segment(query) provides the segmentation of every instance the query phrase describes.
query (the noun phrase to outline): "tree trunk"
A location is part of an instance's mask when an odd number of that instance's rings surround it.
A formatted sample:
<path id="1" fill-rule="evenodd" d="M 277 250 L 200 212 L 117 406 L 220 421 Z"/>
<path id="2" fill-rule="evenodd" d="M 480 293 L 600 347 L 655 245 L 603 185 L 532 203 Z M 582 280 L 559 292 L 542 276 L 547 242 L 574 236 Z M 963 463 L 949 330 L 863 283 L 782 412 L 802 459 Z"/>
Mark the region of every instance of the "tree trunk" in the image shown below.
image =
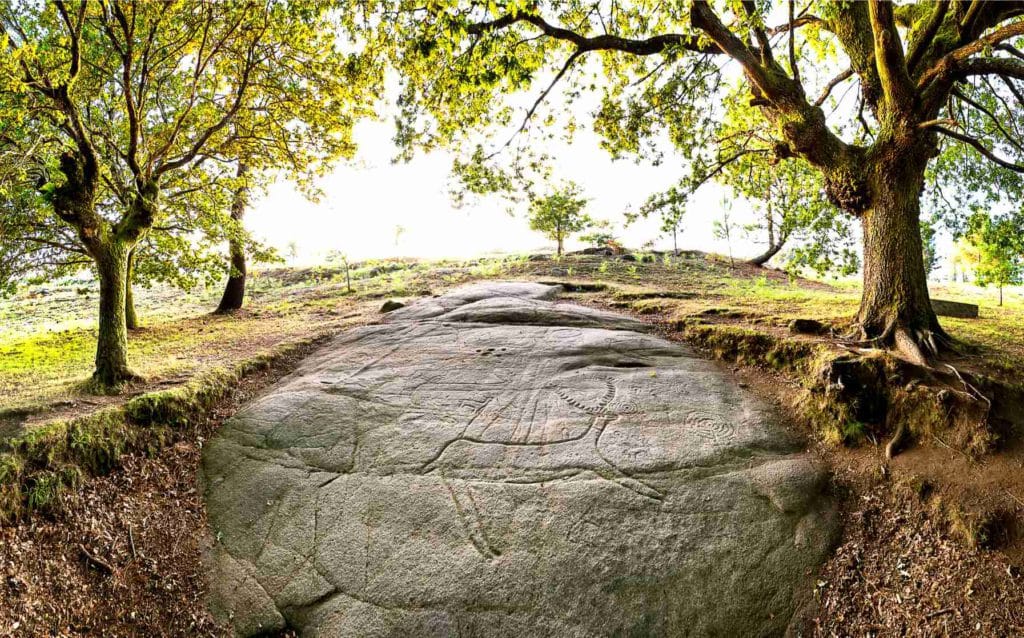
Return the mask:
<path id="1" fill-rule="evenodd" d="M 769 185 L 768 194 L 768 201 L 765 220 L 768 239 L 768 247 L 766 251 L 760 255 L 749 260 L 749 263 L 756 266 L 763 266 L 781 250 L 785 242 L 783 238 L 776 242 L 776 236 L 773 212 L 772 195 L 771 187 Z"/>
<path id="2" fill-rule="evenodd" d="M 247 270 L 245 247 L 242 238 L 242 223 L 246 210 L 248 198 L 248 186 L 242 185 L 236 189 L 231 209 L 231 219 L 237 224 L 229 238 L 230 269 L 229 277 L 220 303 L 215 314 L 224 314 L 243 308 L 246 284 Z M 247 165 L 240 162 L 236 174 L 239 179 L 244 178 L 248 171 Z"/>
<path id="3" fill-rule="evenodd" d="M 97 248 L 94 253 L 100 285 L 99 330 L 94 380 L 103 386 L 112 387 L 138 378 L 128 367 L 128 347 L 126 318 L 128 255 L 131 249 L 124 243 L 113 239 Z"/>
<path id="4" fill-rule="evenodd" d="M 877 169 L 872 187 L 872 206 L 861 215 L 864 239 L 863 293 L 857 321 L 862 337 L 880 346 L 893 347 L 915 363 L 926 364 L 928 356 L 937 355 L 949 339 L 939 324 L 931 305 L 927 284 L 919 222 L 921 187 L 923 183 L 923 165 L 920 171 Z"/>
<path id="5" fill-rule="evenodd" d="M 999 307 L 1003 307 L 1003 286 L 1001 283 L 999 286 Z"/>
<path id="6" fill-rule="evenodd" d="M 561 257 L 563 253 L 563 239 L 560 235 L 557 239 L 557 256 Z"/>
<path id="7" fill-rule="evenodd" d="M 134 302 L 133 289 L 135 250 L 133 249 L 128 253 L 126 273 L 126 293 L 125 319 L 127 330 L 135 330 L 139 328 L 139 322 Z"/>
<path id="8" fill-rule="evenodd" d="M 763 266 L 781 250 L 783 246 L 782 241 L 769 246 L 765 252 L 749 260 L 750 265 Z"/>

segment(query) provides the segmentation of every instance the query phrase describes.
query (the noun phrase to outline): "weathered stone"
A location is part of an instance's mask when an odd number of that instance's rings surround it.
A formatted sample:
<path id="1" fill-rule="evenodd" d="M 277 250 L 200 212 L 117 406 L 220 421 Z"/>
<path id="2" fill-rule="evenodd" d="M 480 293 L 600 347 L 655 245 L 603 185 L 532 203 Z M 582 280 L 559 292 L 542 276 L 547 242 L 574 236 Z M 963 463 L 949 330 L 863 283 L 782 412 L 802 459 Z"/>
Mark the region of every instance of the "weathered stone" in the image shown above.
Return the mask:
<path id="1" fill-rule="evenodd" d="M 384 313 L 388 313 L 401 308 L 406 307 L 404 303 L 388 299 L 390 300 L 385 301 L 380 310 L 380 312 Z"/>
<path id="2" fill-rule="evenodd" d="M 822 476 L 785 435 L 770 407 L 738 388 L 724 369 L 646 331 L 644 324 L 619 315 L 555 302 L 556 287 L 520 283 L 475 285 L 435 299 L 421 299 L 391 314 L 386 324 L 359 328 L 342 335 L 272 391 L 229 420 L 204 449 L 202 471 L 214 542 L 207 558 L 213 610 L 244 636 L 291 626 L 308 636 L 764 636 L 784 633 L 807 579 L 826 554 L 834 531 L 834 508 L 821 492 Z"/>
<path id="3" fill-rule="evenodd" d="M 979 314 L 979 307 L 974 304 L 955 302 L 946 300 L 932 299 L 931 301 L 933 309 L 937 315 L 958 318 L 978 318 Z"/>

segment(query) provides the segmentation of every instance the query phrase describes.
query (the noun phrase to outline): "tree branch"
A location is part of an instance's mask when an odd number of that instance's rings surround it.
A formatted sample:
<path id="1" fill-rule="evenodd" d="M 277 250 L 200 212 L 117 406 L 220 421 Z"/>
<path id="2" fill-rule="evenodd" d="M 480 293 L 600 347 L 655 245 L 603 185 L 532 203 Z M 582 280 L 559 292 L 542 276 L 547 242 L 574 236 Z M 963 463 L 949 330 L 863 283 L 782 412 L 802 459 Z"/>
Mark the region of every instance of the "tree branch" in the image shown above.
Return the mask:
<path id="1" fill-rule="evenodd" d="M 87 7 L 88 0 L 81 0 L 77 14 L 77 18 L 72 20 L 63 0 L 58 0 L 55 3 L 61 18 L 69 32 L 70 48 L 70 59 L 69 76 L 67 82 L 68 85 L 72 84 L 76 78 L 81 68 L 81 29 Z"/>
<path id="2" fill-rule="evenodd" d="M 975 58 L 967 61 L 961 65 L 957 74 L 960 78 L 975 75 L 993 75 L 1006 76 L 1024 80 L 1024 63 L 1008 58 Z"/>
<path id="3" fill-rule="evenodd" d="M 933 126 L 933 130 L 969 145 L 976 149 L 982 155 L 991 161 L 1003 167 L 1016 172 L 1024 173 L 1024 165 L 1017 164 L 1001 158 L 997 156 L 988 149 L 978 140 L 967 135 L 950 130 L 940 126 Z"/>
<path id="4" fill-rule="evenodd" d="M 868 6 L 871 26 L 874 38 L 875 62 L 885 99 L 897 111 L 906 112 L 913 106 L 915 90 L 910 78 L 899 35 L 896 27 L 891 3 L 885 0 L 870 0 Z"/>
<path id="5" fill-rule="evenodd" d="M 789 31 L 794 30 L 806 25 L 815 24 L 823 25 L 826 23 L 820 17 L 812 15 L 798 17 L 791 21 L 766 29 L 766 33 L 770 36 L 778 35 Z"/>
<path id="6" fill-rule="evenodd" d="M 569 70 L 575 61 L 581 57 L 585 52 L 576 50 L 569 56 L 564 64 L 547 87 L 542 92 L 527 112 L 521 124 L 518 128 L 501 147 L 489 155 L 486 159 L 491 159 L 505 148 L 509 146 L 515 137 L 524 131 L 536 111 L 556 85 L 565 75 Z"/>
<path id="7" fill-rule="evenodd" d="M 575 46 L 577 51 L 584 52 L 599 50 L 614 50 L 641 56 L 662 54 L 673 47 L 700 53 L 717 54 L 722 52 L 717 46 L 702 43 L 698 37 L 679 34 L 663 34 L 644 39 L 634 39 L 606 34 L 591 37 L 551 24 L 539 15 L 523 12 L 511 13 L 494 20 L 467 25 L 467 32 L 472 35 L 482 35 L 506 28 L 517 23 L 523 22 L 533 25 L 549 37 L 569 42 Z"/>
<path id="8" fill-rule="evenodd" d="M 229 124 L 234 118 L 241 106 L 247 93 L 251 76 L 256 66 L 255 51 L 268 26 L 265 24 L 263 29 L 254 36 L 247 53 L 246 61 L 233 103 L 226 113 L 216 122 L 201 133 L 189 149 L 177 159 L 166 162 L 161 162 L 154 171 L 155 176 L 159 177 L 168 171 L 177 169 L 191 162 L 201 151 L 211 137 Z"/>
<path id="9" fill-rule="evenodd" d="M 792 77 L 796 82 L 800 83 L 800 76 L 797 64 L 795 42 L 796 32 L 792 26 L 794 22 L 795 0 L 789 0 L 788 5 L 790 30 L 789 31 L 789 54 Z"/>
<path id="10" fill-rule="evenodd" d="M 908 73 L 913 74 L 915 69 L 924 57 L 934 38 L 942 24 L 948 11 L 949 5 L 949 1 L 943 1 L 937 3 L 924 29 L 910 46 L 907 61 Z"/>
<path id="11" fill-rule="evenodd" d="M 854 71 L 852 67 L 842 72 L 830 81 L 821 94 L 812 105 L 818 107 L 822 106 L 835 87 L 853 75 Z"/>
<path id="12" fill-rule="evenodd" d="M 957 89 L 953 88 L 952 94 L 956 97 L 984 114 L 990 119 L 997 129 L 1004 137 L 1006 141 L 1016 147 L 1019 151 L 1024 151 L 1024 146 L 1018 141 L 1007 131 L 999 120 L 997 116 L 983 105 L 972 99 Z"/>

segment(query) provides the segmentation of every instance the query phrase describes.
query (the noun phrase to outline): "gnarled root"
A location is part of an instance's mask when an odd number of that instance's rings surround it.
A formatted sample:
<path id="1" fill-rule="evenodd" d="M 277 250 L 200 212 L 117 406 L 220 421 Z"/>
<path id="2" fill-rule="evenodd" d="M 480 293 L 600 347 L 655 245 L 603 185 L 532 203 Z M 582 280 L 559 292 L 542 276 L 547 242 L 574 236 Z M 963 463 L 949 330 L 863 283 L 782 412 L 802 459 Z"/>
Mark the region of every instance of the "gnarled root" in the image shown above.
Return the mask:
<path id="1" fill-rule="evenodd" d="M 957 352 L 950 337 L 939 327 L 932 329 L 912 329 L 897 326 L 896 320 L 891 320 L 877 336 L 871 336 L 862 324 L 855 325 L 853 334 L 848 335 L 843 342 L 846 346 L 853 347 L 891 349 L 898 353 L 901 357 L 916 365 L 928 367 L 929 361 L 944 352 Z"/>

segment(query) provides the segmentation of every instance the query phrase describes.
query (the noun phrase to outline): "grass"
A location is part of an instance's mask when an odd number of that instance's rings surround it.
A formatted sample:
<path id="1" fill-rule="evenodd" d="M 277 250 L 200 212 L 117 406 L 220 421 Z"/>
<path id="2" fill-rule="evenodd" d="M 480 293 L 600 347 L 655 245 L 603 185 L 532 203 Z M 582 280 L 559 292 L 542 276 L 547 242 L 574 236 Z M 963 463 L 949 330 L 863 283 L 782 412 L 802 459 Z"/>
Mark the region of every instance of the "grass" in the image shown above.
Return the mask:
<path id="1" fill-rule="evenodd" d="M 319 338 L 307 338 L 252 355 L 230 366 L 209 368 L 174 388 L 142 394 L 114 406 L 72 418 L 54 420 L 5 439 L 0 446 L 0 522 L 11 522 L 29 514 L 55 508 L 64 490 L 73 489 L 86 477 L 105 474 L 117 467 L 123 456 L 129 453 L 155 454 L 194 421 L 205 417 L 210 407 L 230 395 L 241 381 L 254 371 L 263 370 L 286 358 L 311 346 Z"/>
<path id="2" fill-rule="evenodd" d="M 507 277 L 599 280 L 616 285 L 616 294 L 638 311 L 687 317 L 712 308 L 742 324 L 784 326 L 794 318 L 810 318 L 841 327 L 855 314 L 859 297 L 858 283 L 852 279 L 823 283 L 792 279 L 782 273 L 736 265 L 715 256 L 665 256 L 635 261 L 568 256 L 558 260 L 531 262 L 521 256 L 457 262 L 370 261 L 352 266 L 353 293 L 349 294 L 341 268 L 277 269 L 255 277 L 250 286 L 250 301 L 246 312 L 221 318 L 206 314 L 215 306 L 219 288 L 186 293 L 161 287 L 137 291 L 144 329 L 130 335 L 130 362 L 136 371 L 155 384 L 185 379 L 207 367 L 231 363 L 249 352 L 303 337 L 321 327 L 340 326 L 360 301 L 388 296 L 414 296 L 473 279 Z M 14 299 L 0 302 L 0 414 L 30 413 L 89 397 L 84 382 L 90 377 L 95 353 L 95 294 L 89 281 L 72 280 L 59 287 L 29 290 Z M 943 324 L 953 336 L 977 348 L 991 366 L 1020 379 L 1019 363 L 1024 357 L 1024 297 L 1019 290 L 1009 290 L 1005 307 L 994 306 L 995 292 L 961 284 L 933 286 L 934 296 L 981 304 L 980 320 L 943 319 Z M 663 291 L 688 294 L 689 298 L 659 298 Z"/>
<path id="3" fill-rule="evenodd" d="M 184 379 L 203 369 L 235 361 L 251 352 L 304 337 L 328 327 L 345 324 L 345 315 L 352 313 L 368 292 L 385 284 L 375 279 L 358 282 L 363 286 L 352 294 L 326 276 L 290 280 L 278 272 L 255 279 L 246 311 L 225 317 L 208 314 L 215 305 L 218 290 L 212 289 L 189 294 L 160 287 L 137 292 L 143 328 L 129 335 L 129 360 L 134 370 L 153 384 Z M 39 311 L 38 293 L 32 291 L 0 304 L 8 329 L 0 336 L 0 413 L 32 413 L 60 403 L 86 398 L 95 354 L 94 296 L 57 291 L 47 295 L 59 306 L 61 315 L 41 321 L 32 314 Z"/>

